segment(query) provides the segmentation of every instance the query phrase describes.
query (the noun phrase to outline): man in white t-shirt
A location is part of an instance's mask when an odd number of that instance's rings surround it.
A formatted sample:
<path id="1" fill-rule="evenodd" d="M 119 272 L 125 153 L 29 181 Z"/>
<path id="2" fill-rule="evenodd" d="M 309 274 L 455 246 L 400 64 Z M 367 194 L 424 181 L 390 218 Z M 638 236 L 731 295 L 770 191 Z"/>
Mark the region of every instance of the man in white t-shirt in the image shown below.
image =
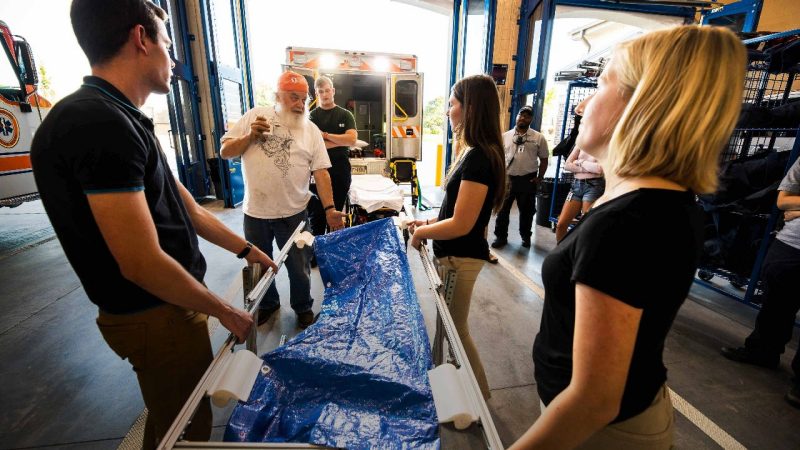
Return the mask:
<path id="1" fill-rule="evenodd" d="M 221 156 L 227 160 L 241 156 L 245 182 L 245 193 L 243 206 L 245 238 L 272 257 L 272 239 L 282 248 L 300 222 L 307 221 L 306 207 L 311 196 L 309 181 L 313 173 L 330 230 L 342 229 L 344 214 L 335 209 L 328 169 L 331 165 L 321 132 L 307 117 L 308 83 L 302 75 L 289 71 L 279 77 L 276 95 L 276 107 L 256 107 L 246 113 L 222 138 Z M 312 300 L 310 296 L 310 249 L 291 248 L 286 262 L 290 283 L 290 303 L 297 315 L 300 328 L 305 328 L 313 323 Z M 260 306 L 258 325 L 264 324 L 280 307 L 279 294 L 273 282 Z"/>

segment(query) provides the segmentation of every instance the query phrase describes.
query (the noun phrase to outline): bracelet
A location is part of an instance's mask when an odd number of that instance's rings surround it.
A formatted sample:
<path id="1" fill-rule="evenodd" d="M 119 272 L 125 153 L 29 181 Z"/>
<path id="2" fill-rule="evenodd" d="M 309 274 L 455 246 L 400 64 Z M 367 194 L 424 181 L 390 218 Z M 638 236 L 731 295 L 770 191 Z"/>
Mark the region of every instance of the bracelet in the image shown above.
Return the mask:
<path id="1" fill-rule="evenodd" d="M 325 207 L 324 210 L 326 212 L 331 209 L 334 209 L 335 207 L 335 205 L 329 205 Z"/>
<path id="2" fill-rule="evenodd" d="M 250 252 L 253 247 L 253 243 L 247 242 L 245 247 L 242 251 L 237 254 L 237 258 L 242 259 L 246 257 Z"/>

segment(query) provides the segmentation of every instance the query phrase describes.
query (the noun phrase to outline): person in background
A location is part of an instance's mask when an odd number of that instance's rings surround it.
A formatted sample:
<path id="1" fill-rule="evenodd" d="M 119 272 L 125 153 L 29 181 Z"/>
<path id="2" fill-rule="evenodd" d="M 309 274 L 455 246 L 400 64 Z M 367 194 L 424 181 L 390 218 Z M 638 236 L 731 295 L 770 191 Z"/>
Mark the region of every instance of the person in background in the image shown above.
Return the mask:
<path id="1" fill-rule="evenodd" d="M 652 32 L 619 45 L 598 82 L 598 90 L 581 104 L 584 115 L 575 145 L 600 161 L 607 179 L 607 190 L 578 224 L 545 259 L 542 266 L 545 297 L 540 329 L 532 349 L 541 415 L 510 449 L 671 449 L 673 444 L 674 416 L 667 387 L 663 353 L 666 336 L 692 284 L 702 250 L 703 216 L 694 195 L 716 190 L 718 158 L 736 123 L 742 99 L 747 56 L 740 39 L 726 27 L 683 26 Z M 715 63 L 710 65 L 702 58 L 686 58 L 686 55 L 713 55 Z M 704 102 L 697 102 L 697 92 L 703 92 Z"/>
<path id="2" fill-rule="evenodd" d="M 335 208 L 328 168 L 330 163 L 321 132 L 307 117 L 308 84 L 303 76 L 288 70 L 279 77 L 276 93 L 276 107 L 256 107 L 244 114 L 222 137 L 221 157 L 229 159 L 241 156 L 245 181 L 245 194 L 243 204 L 245 237 L 271 256 L 273 239 L 282 248 L 299 224 L 307 221 L 307 205 L 312 195 L 309 189 L 309 180 L 313 173 L 322 203 L 328 226 L 334 231 L 343 228 L 342 218 L 346 216 Z M 297 316 L 298 326 L 303 329 L 314 323 L 313 302 L 310 293 L 310 248 L 291 247 L 286 262 L 290 285 L 290 303 Z M 258 326 L 264 323 L 281 307 L 276 284 L 272 283 L 259 307 Z"/>
<path id="3" fill-rule="evenodd" d="M 764 293 L 762 306 L 756 318 L 754 331 L 746 338 L 743 348 L 722 347 L 722 355 L 734 361 L 770 368 L 777 368 L 786 345 L 792 337 L 796 315 L 800 309 L 800 294 L 797 289 L 796 280 L 800 279 L 800 199 L 800 158 L 793 164 L 778 188 L 777 207 L 784 211 L 785 226 L 779 231 L 775 239 L 771 244 L 763 264 L 761 280 L 764 286 Z M 796 408 L 800 408 L 800 351 L 796 351 L 791 366 L 794 373 L 794 381 L 785 396 L 786 401 Z"/>
<path id="4" fill-rule="evenodd" d="M 529 248 L 532 233 L 533 219 L 536 209 L 536 192 L 547 169 L 549 156 L 549 151 L 547 143 L 543 135 L 530 128 L 532 117 L 532 108 L 524 105 L 519 111 L 515 128 L 507 131 L 502 135 L 505 152 L 505 159 L 510 185 L 503 204 L 497 214 L 494 232 L 496 238 L 492 244 L 492 248 L 501 248 L 507 244 L 509 218 L 512 205 L 516 201 L 519 212 L 519 231 L 523 247 Z"/>
<path id="5" fill-rule="evenodd" d="M 560 242 L 566 234 L 572 222 L 579 213 L 584 214 L 591 208 L 593 204 L 603 193 L 605 189 L 605 180 L 603 176 L 603 170 L 597 159 L 575 146 L 565 163 L 565 169 L 573 173 L 575 177 L 569 195 L 559 216 L 556 228 L 556 242 Z M 582 110 L 577 112 L 582 116 Z"/>
<path id="6" fill-rule="evenodd" d="M 151 93 L 168 94 L 173 64 L 169 54 L 170 41 L 165 24 L 166 12 L 148 0 L 73 0 L 69 11 L 75 35 L 91 66 L 92 75 L 84 78 L 83 86 L 54 106 L 34 136 L 31 152 L 33 171 L 43 204 L 64 251 L 90 300 L 98 306 L 97 324 L 105 341 L 118 356 L 128 360 L 135 372 L 147 412 L 142 448 L 154 449 L 169 428 L 213 359 L 206 315 L 213 315 L 241 341 L 246 337 L 254 324 L 251 315 L 228 304 L 203 284 L 207 264 L 199 248 L 198 236 L 250 262 L 277 269 L 271 259 L 257 247 L 251 247 L 195 201 L 192 196 L 173 176 L 150 119 L 140 109 Z M 207 398 L 201 401 L 186 434 L 187 439 L 201 441 L 209 439 L 212 422 L 210 403 Z"/>
<path id="7" fill-rule="evenodd" d="M 455 289 L 450 307 L 453 320 L 484 398 L 490 398 L 489 385 L 477 349 L 469 332 L 468 317 L 474 284 L 485 262 L 489 257 L 489 247 L 485 233 L 492 211 L 500 207 L 504 198 L 506 178 L 500 121 L 500 109 L 496 86 L 492 78 L 486 75 L 476 75 L 462 79 L 454 85 L 449 101 L 448 115 L 459 151 L 445 182 L 445 195 L 437 218 L 432 220 L 418 220 L 411 226 L 413 233 L 410 245 L 419 250 L 423 240 L 432 239 L 436 263 L 442 275 L 447 271 L 454 271 L 456 276 Z"/>
<path id="8" fill-rule="evenodd" d="M 349 147 L 355 145 L 357 138 L 355 120 L 351 112 L 335 104 L 335 90 L 332 80 L 325 76 L 320 76 L 315 80 L 314 84 L 318 105 L 310 113 L 309 118 L 321 131 L 331 164 L 328 173 L 330 174 L 334 205 L 336 210 L 343 211 L 351 183 L 351 168 L 349 158 Z M 316 186 L 312 185 L 312 190 L 315 194 L 309 202 L 309 212 L 311 224 L 311 230 L 314 235 L 324 235 L 326 222 L 322 203 L 317 195 Z"/>

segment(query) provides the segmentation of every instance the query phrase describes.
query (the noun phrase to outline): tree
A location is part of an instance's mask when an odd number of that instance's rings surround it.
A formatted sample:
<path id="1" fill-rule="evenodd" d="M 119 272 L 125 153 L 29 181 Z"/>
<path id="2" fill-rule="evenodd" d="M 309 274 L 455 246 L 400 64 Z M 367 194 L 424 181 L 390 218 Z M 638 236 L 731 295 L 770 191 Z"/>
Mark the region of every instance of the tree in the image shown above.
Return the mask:
<path id="1" fill-rule="evenodd" d="M 44 65 L 40 65 L 38 69 L 39 69 L 39 91 L 41 96 L 53 103 L 56 101 L 56 96 L 55 92 L 52 88 L 52 84 L 48 73 Z"/>
<path id="2" fill-rule="evenodd" d="M 424 108 L 423 115 L 423 126 L 425 133 L 436 134 L 441 134 L 445 119 L 444 96 L 439 96 L 428 102 Z"/>
<path id="3" fill-rule="evenodd" d="M 261 81 L 255 83 L 254 89 L 255 93 L 255 105 L 260 107 L 273 106 L 274 104 L 274 91 L 268 83 Z"/>

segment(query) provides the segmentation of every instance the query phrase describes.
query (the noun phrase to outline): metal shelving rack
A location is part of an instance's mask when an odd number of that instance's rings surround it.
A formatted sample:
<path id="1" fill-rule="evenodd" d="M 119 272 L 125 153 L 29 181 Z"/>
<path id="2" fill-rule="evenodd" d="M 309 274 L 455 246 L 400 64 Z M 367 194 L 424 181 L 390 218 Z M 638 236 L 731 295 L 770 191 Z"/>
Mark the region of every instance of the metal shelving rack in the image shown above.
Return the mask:
<path id="1" fill-rule="evenodd" d="M 575 116 L 574 109 L 577 105 L 595 92 L 597 87 L 597 83 L 596 78 L 585 78 L 577 80 L 571 81 L 568 84 L 567 94 L 565 102 L 559 142 L 565 139 L 574 126 L 574 122 Z M 553 225 L 557 224 L 558 218 L 560 211 L 556 209 L 559 182 L 571 182 L 573 177 L 571 173 L 566 172 L 562 174 L 562 161 L 566 161 L 566 157 L 558 156 L 556 164 L 556 169 L 550 203 L 550 208 L 549 215 L 550 221 Z"/>
<path id="2" fill-rule="evenodd" d="M 754 262 L 747 277 L 727 267 L 700 265 L 695 282 L 731 298 L 756 308 L 761 307 L 757 297 L 761 294 L 760 281 L 761 267 L 774 234 L 780 213 L 775 204 L 769 214 L 738 215 L 737 219 L 761 222 L 763 226 Z M 751 52 L 745 82 L 743 102 L 756 106 L 772 108 L 785 104 L 800 95 L 800 65 L 795 65 L 780 73 L 770 73 L 768 69 L 770 61 L 770 54 Z M 720 160 L 723 163 L 765 152 L 790 151 L 789 159 L 784 174 L 800 154 L 800 140 L 796 139 L 800 128 L 794 128 L 743 128 L 735 129 L 730 138 L 728 147 L 723 151 Z M 743 41 L 748 46 L 794 36 L 800 36 L 800 30 L 792 30 Z M 743 296 L 725 289 L 710 281 L 715 276 L 727 280 L 737 287 L 746 287 Z"/>

